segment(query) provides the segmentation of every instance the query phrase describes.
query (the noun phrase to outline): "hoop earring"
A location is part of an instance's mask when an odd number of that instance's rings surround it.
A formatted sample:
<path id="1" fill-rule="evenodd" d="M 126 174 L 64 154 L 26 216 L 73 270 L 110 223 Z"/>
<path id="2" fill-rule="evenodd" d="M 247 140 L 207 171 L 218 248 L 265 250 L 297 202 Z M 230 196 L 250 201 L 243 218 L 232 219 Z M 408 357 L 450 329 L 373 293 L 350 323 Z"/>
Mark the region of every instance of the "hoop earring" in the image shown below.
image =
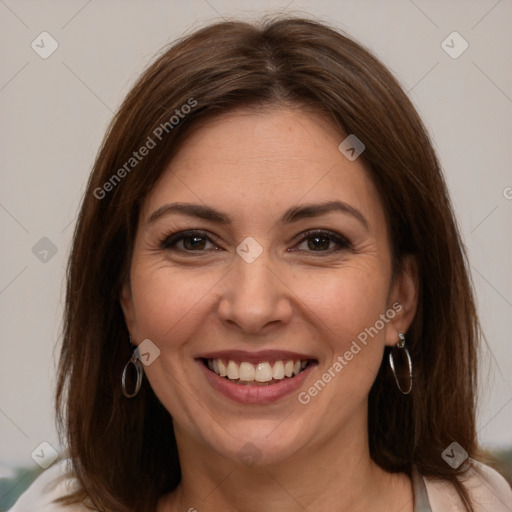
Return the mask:
<path id="1" fill-rule="evenodd" d="M 144 371 L 141 361 L 136 357 L 135 353 L 133 353 L 130 359 L 126 364 L 123 370 L 122 375 L 121 383 L 122 391 L 123 395 L 127 398 L 132 398 L 136 396 L 141 388 Z M 131 363 L 136 369 L 136 382 L 134 390 L 132 393 L 128 393 L 126 386 L 126 374 Z"/>
<path id="2" fill-rule="evenodd" d="M 389 363 L 395 379 L 398 388 L 402 394 L 407 395 L 411 392 L 413 383 L 413 377 L 412 362 L 410 354 L 408 350 L 405 346 L 405 338 L 404 334 L 399 334 L 399 340 L 397 343 L 396 348 L 405 352 L 407 359 L 409 375 L 409 385 L 408 389 L 404 391 L 401 386 L 396 372 L 392 351 L 393 349 L 389 352 Z"/>

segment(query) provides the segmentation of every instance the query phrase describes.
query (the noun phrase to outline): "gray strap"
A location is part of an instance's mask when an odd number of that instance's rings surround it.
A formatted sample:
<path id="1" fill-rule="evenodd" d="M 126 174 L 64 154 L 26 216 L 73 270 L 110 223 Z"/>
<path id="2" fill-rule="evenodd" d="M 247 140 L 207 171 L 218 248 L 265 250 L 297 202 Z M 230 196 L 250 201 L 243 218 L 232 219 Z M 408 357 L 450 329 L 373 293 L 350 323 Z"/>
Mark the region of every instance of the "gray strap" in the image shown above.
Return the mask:
<path id="1" fill-rule="evenodd" d="M 413 465 L 412 470 L 412 480 L 414 499 L 414 512 L 432 512 L 431 506 L 429 502 L 428 496 L 424 480 L 422 476 L 418 471 L 415 465 Z"/>

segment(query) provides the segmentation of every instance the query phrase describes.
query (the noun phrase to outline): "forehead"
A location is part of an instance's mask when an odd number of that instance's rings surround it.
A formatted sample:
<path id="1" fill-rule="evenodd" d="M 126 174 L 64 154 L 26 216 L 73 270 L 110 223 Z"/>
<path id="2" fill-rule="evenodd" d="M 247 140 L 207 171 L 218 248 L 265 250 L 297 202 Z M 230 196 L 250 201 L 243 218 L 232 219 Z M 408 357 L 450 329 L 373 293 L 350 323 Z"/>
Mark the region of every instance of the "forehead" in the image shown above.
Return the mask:
<path id="1" fill-rule="evenodd" d="M 342 200 L 363 211 L 371 218 L 383 216 L 381 202 L 361 159 L 350 161 L 339 151 L 338 146 L 345 137 L 330 121 L 320 115 L 293 110 L 270 109 L 262 111 L 239 111 L 221 115 L 208 121 L 193 133 L 173 159 L 146 200 L 144 210 L 146 214 L 170 201 L 198 202 L 220 207 L 224 210 L 236 211 L 241 215 L 258 212 L 269 216 L 270 212 L 279 212 L 292 205 L 308 202 Z"/>

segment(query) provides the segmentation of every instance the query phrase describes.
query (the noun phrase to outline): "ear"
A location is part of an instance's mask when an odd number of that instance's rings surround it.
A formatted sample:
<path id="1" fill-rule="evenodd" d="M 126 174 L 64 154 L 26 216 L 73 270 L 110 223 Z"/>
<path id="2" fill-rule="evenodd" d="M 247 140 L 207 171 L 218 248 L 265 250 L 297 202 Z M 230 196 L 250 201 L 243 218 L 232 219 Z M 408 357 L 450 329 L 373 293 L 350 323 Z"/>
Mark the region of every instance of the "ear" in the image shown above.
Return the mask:
<path id="1" fill-rule="evenodd" d="M 416 313 L 418 301 L 418 290 L 419 286 L 418 265 L 415 257 L 411 255 L 407 255 L 403 257 L 400 270 L 395 277 L 392 284 L 389 297 L 389 308 L 395 312 L 395 316 L 389 321 L 386 331 L 385 344 L 389 346 L 394 346 L 398 341 L 400 333 L 404 334 L 408 329 Z"/>
<path id="2" fill-rule="evenodd" d="M 126 325 L 129 332 L 132 337 L 136 336 L 135 331 L 136 325 L 136 321 L 135 310 L 132 296 L 131 287 L 128 279 L 122 286 L 119 299 L 121 307 L 123 311 L 124 316 Z"/>

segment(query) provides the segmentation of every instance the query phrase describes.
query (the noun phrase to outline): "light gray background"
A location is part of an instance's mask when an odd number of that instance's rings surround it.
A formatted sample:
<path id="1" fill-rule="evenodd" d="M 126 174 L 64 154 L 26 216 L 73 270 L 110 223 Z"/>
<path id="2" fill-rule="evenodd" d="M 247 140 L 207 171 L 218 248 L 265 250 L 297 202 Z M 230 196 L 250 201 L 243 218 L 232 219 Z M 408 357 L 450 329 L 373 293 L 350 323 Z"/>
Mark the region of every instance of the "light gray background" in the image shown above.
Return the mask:
<path id="1" fill-rule="evenodd" d="M 58 447 L 54 426 L 53 403 L 56 351 L 60 333 L 65 267 L 77 210 L 91 166 L 109 120 L 138 75 L 163 45 L 213 20 L 234 16 L 253 18 L 268 11 L 313 15 L 336 25 L 372 49 L 394 71 L 416 105 L 434 139 L 447 178 L 471 262 L 479 309 L 490 347 L 482 357 L 482 398 L 478 421 L 481 441 L 487 446 L 512 446 L 512 342 L 509 328 L 512 310 L 511 233 L 512 187 L 510 168 L 512 139 L 511 0 L 447 1 L 407 0 L 385 1 L 254 1 L 214 0 L 168 1 L 28 1 L 0 0 L 0 37 L 2 64 L 0 71 L 0 105 L 2 113 L 0 145 L 1 172 L 0 217 L 2 247 L 0 272 L 1 344 L 0 373 L 0 465 L 34 465 L 29 455 L 42 440 Z M 458 31 L 470 46 L 458 59 L 451 58 L 440 45 L 451 32 Z M 60 45 L 45 61 L 31 47 L 31 42 L 46 30 Z M 50 238 L 58 252 L 44 263 L 31 250 L 42 237 Z"/>

